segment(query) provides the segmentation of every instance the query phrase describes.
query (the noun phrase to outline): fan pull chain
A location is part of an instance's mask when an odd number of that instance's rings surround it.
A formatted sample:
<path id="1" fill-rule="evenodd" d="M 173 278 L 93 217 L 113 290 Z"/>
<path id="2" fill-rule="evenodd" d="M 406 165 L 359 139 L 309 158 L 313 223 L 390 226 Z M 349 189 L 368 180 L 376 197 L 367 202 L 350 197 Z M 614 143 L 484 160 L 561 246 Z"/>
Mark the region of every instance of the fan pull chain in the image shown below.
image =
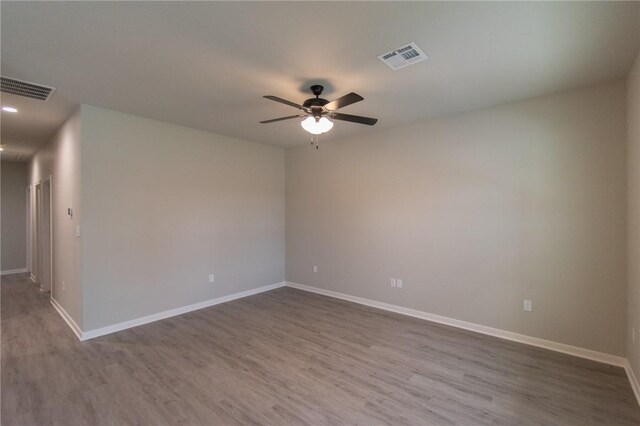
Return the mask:
<path id="1" fill-rule="evenodd" d="M 311 138 L 311 143 L 310 141 L 311 146 L 315 146 L 316 149 L 319 149 L 319 135 L 313 135 L 312 133 Z"/>

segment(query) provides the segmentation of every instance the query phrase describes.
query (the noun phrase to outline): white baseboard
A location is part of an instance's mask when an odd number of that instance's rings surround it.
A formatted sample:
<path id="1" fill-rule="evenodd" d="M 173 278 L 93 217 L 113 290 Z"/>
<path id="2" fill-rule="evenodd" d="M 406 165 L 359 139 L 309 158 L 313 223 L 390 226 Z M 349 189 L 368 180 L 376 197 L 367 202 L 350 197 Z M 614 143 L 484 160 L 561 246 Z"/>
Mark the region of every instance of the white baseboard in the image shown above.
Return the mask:
<path id="1" fill-rule="evenodd" d="M 286 282 L 281 282 L 274 284 L 268 285 L 245 291 L 189 305 L 176 308 L 139 318 L 92 330 L 81 332 L 80 340 L 87 340 L 149 323 L 201 309 L 268 291 L 285 286 Z"/>
<path id="2" fill-rule="evenodd" d="M 27 268 L 22 268 L 20 269 L 16 269 L 10 270 L 0 271 L 0 276 L 15 274 L 24 273 L 28 272 Z"/>
<path id="3" fill-rule="evenodd" d="M 616 366 L 623 367 L 628 364 L 626 358 L 614 355 L 529 336 L 451 318 L 416 310 L 332 291 L 290 282 L 285 284 L 290 287 L 323 295 L 356 303 L 430 321 L 500 338 L 530 345 L 600 362 Z"/>
<path id="4" fill-rule="evenodd" d="M 64 309 L 55 299 L 51 298 L 51 303 L 56 310 L 72 330 L 79 340 L 83 340 L 82 337 L 82 333 L 81 329 L 75 322 L 72 318 Z"/>
<path id="5" fill-rule="evenodd" d="M 405 315 L 504 339 L 526 344 L 608 364 L 624 368 L 626 372 L 636 398 L 640 405 L 640 385 L 626 358 L 583 348 L 520 334 L 425 312 L 323 289 L 290 282 L 281 282 L 181 307 L 161 312 L 147 316 L 84 332 L 80 328 L 55 299 L 51 298 L 51 303 L 72 330 L 79 340 L 83 341 L 175 316 L 268 291 L 285 286 L 323 295 Z"/>
<path id="6" fill-rule="evenodd" d="M 626 361 L 625 359 L 625 365 L 624 367 L 626 372 L 632 388 L 639 405 L 640 405 L 640 385 L 636 376 L 630 364 L 627 359 Z"/>

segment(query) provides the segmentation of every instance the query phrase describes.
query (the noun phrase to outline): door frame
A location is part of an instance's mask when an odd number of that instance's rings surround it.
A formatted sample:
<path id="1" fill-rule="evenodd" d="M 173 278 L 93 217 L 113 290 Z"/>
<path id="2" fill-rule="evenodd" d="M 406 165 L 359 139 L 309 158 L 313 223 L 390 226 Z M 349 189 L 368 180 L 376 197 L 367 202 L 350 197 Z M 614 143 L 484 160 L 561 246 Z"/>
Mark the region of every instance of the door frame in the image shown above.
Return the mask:
<path id="1" fill-rule="evenodd" d="M 41 284 L 41 276 L 40 278 L 41 271 L 40 262 L 41 241 L 40 230 L 41 220 L 40 222 L 42 191 L 42 181 L 39 180 L 33 184 L 33 200 L 32 223 L 33 224 L 32 231 L 32 265 L 31 278 L 33 282 L 39 285 Z"/>
<path id="2" fill-rule="evenodd" d="M 44 229 L 48 234 L 48 281 L 50 298 L 53 299 L 53 287 L 54 289 L 53 280 L 53 188 L 52 175 L 50 175 L 41 181 L 43 185 L 43 191 L 48 185 L 48 192 L 47 196 L 48 200 L 48 229 Z M 44 200 L 44 192 L 42 193 L 43 198 Z"/>
<path id="3" fill-rule="evenodd" d="M 41 233 L 48 233 L 48 279 L 50 298 L 53 298 L 53 231 L 53 183 L 52 174 L 38 181 L 33 186 L 33 208 L 31 213 L 32 221 L 31 237 L 30 241 L 35 249 L 35 256 L 33 256 L 34 250 L 30 250 L 31 276 L 32 281 L 37 282 L 42 287 L 44 269 L 43 254 L 44 250 L 43 239 Z M 43 212 L 44 210 L 43 205 L 45 199 L 44 192 L 48 185 L 48 229 L 44 228 Z M 33 275 L 35 270 L 38 275 Z M 35 265 L 33 261 L 35 257 Z"/>
<path id="4" fill-rule="evenodd" d="M 32 208 L 33 203 L 32 196 L 32 186 L 28 185 L 25 190 L 26 198 L 26 252 L 26 263 L 27 271 L 33 278 L 32 270 L 33 272 L 32 259 Z"/>

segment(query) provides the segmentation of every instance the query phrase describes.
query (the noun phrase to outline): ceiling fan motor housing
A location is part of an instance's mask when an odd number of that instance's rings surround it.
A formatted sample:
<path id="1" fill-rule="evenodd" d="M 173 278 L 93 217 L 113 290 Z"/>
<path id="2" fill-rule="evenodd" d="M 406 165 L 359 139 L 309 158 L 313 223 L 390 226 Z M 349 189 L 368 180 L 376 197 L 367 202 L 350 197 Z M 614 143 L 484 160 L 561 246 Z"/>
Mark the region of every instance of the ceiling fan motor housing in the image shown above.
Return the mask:
<path id="1" fill-rule="evenodd" d="M 304 101 L 303 106 L 311 109 L 312 115 L 318 120 L 323 114 L 323 106 L 329 103 L 329 101 L 325 99 L 319 97 L 323 90 L 323 86 L 319 85 L 314 85 L 310 87 L 312 92 L 317 98 L 311 98 Z"/>

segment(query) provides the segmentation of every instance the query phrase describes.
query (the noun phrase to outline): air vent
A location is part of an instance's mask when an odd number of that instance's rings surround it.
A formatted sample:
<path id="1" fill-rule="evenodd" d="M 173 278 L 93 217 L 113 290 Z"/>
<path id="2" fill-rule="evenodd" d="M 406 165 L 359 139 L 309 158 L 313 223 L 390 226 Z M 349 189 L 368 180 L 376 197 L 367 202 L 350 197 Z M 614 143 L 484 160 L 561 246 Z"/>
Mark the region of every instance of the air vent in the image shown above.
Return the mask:
<path id="1" fill-rule="evenodd" d="M 410 43 L 385 54 L 378 56 L 379 59 L 393 70 L 397 70 L 422 61 L 426 60 L 427 56 L 422 51 L 414 42 Z"/>
<path id="2" fill-rule="evenodd" d="M 0 76 L 0 90 L 3 92 L 45 101 L 49 100 L 55 90 L 55 88 L 40 85 L 3 76 Z"/>

